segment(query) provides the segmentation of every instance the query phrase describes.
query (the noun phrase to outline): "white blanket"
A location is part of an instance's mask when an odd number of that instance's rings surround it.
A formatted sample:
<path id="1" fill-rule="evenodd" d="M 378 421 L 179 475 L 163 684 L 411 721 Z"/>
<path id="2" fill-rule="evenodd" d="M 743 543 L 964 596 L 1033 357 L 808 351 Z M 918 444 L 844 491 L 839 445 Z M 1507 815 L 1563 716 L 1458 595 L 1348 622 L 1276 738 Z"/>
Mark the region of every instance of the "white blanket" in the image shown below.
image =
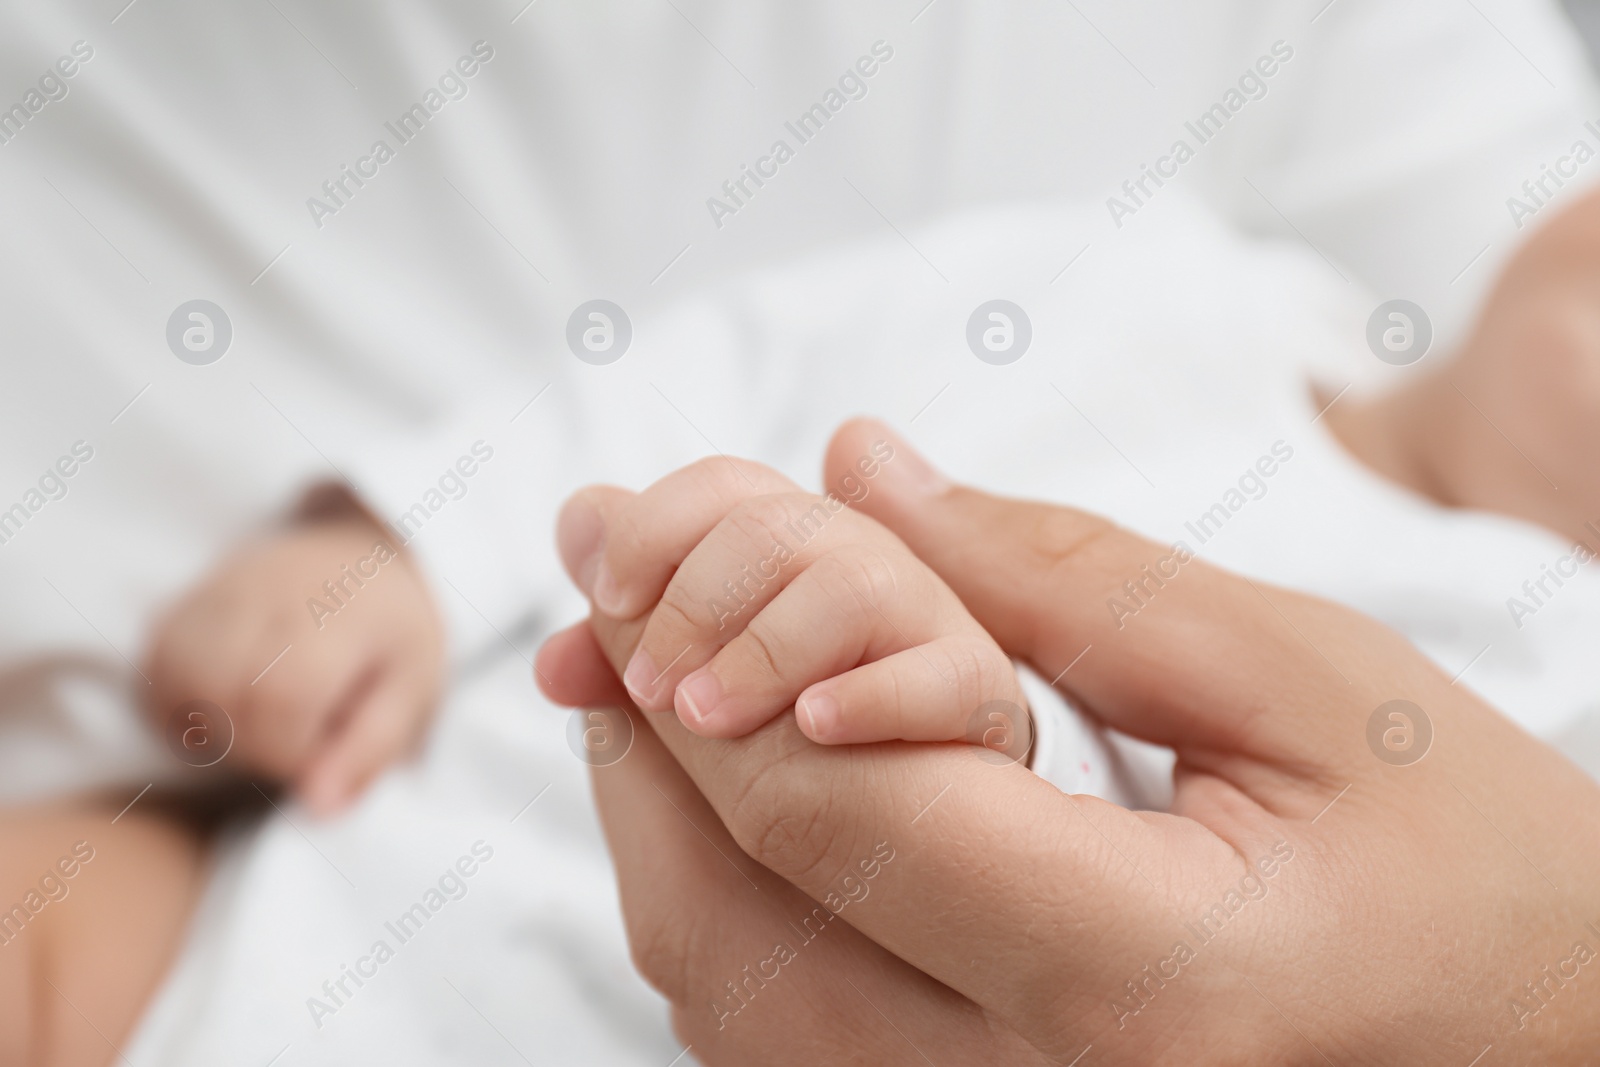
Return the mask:
<path id="1" fill-rule="evenodd" d="M 709 379 L 759 361 L 777 391 L 826 369 L 803 411 L 791 409 L 793 451 L 773 458 L 809 483 L 828 427 L 851 410 L 880 411 L 898 422 L 953 475 L 995 488 L 1087 506 L 1244 573 L 1343 600 L 1401 629 L 1445 670 L 1545 737 L 1578 727 L 1600 693 L 1600 664 L 1580 652 L 1600 639 L 1600 580 L 1586 569 L 1519 630 L 1504 602 L 1565 549 L 1555 537 L 1516 521 L 1434 508 L 1369 476 L 1328 438 L 1304 387 L 1310 356 L 1325 375 L 1372 358 L 1360 344 L 1366 299 L 1303 248 L 1240 242 L 1180 196 L 1122 242 L 1091 253 L 1053 285 L 1043 267 L 1094 209 L 1022 208 L 973 216 L 909 236 L 929 257 L 952 266 L 949 296 L 929 302 L 895 279 L 907 248 L 896 238 L 829 256 L 677 308 L 638 356 L 644 375 L 690 364 Z M 270 1060 L 288 1064 L 563 1061 L 661 1066 L 677 1054 L 660 1006 L 629 971 L 604 854 L 588 807 L 583 768 L 564 743 L 565 716 L 537 698 L 524 661 L 507 650 L 498 663 L 454 688 L 422 764 L 387 776 L 351 817 L 318 826 L 290 805 L 231 847 L 184 957 L 127 1053 L 138 1066 Z M 1009 368 L 980 364 L 961 342 L 967 311 L 993 292 L 1013 293 L 1034 321 L 1034 350 Z M 774 394 L 700 393 L 682 380 L 672 390 L 733 453 L 772 416 Z M 495 852 L 414 938 L 400 944 L 391 924 L 480 839 Z M 631 444 L 694 449 L 692 427 L 655 424 L 611 382 L 590 416 L 621 434 L 632 419 L 664 435 Z M 1232 491 L 1263 454 L 1279 457 L 1262 490 L 1248 478 L 1225 523 L 1189 528 Z M 382 940 L 395 951 L 362 986 L 336 984 Z M 553 593 L 541 607 L 550 624 L 578 616 L 574 595 Z M 533 545 L 556 588 L 550 548 Z M 705 394 L 735 405 L 706 415 Z M 1136 615 L 1123 634 L 1137 640 Z"/>
<path id="2" fill-rule="evenodd" d="M 0 251 L 5 383 L 0 396 L 0 507 L 10 506 L 81 439 L 94 456 L 0 548 L 0 801 L 173 779 L 177 769 L 132 715 L 139 647 L 154 612 L 313 481 L 347 473 L 386 519 L 402 516 L 476 440 L 496 455 L 415 537 L 461 662 L 481 665 L 453 686 L 422 764 L 386 777 L 350 818 L 319 826 L 291 807 L 233 841 L 181 962 L 125 1051 L 138 1066 L 209 1064 L 567 1060 L 660 1066 L 677 1054 L 660 1009 L 627 968 L 606 863 L 561 725 L 528 680 L 529 611 L 550 625 L 578 614 L 546 540 L 556 506 L 570 488 L 596 479 L 638 486 L 714 449 L 762 459 L 813 485 L 825 437 L 842 417 L 869 411 L 895 422 L 959 478 L 1091 507 L 1169 541 L 1220 503 L 1229 517 L 1197 550 L 1207 559 L 1348 602 L 1399 627 L 1449 671 L 1543 735 L 1597 756 L 1594 576 L 1585 571 L 1517 628 L 1504 603 L 1566 550 L 1546 533 L 1499 518 L 1442 512 L 1373 480 L 1336 449 L 1305 399 L 1308 370 L 1338 385 L 1379 373 L 1360 338 L 1373 304 L 1401 294 L 1429 307 L 1445 344 L 1521 237 L 1504 199 L 1567 149 L 1594 114 L 1589 74 L 1549 0 L 1409 0 L 1403 8 L 1321 0 L 1034 0 L 1010 5 L 892 0 L 437 3 L 231 5 L 63 0 L 0 12 L 0 106 L 28 109 L 0 138 Z M 895 57 L 730 218 L 708 215 L 708 204 L 882 39 Z M 1280 41 L 1295 52 L 1194 160 L 1128 218 L 1107 207 Z M 494 856 L 330 1016 L 307 1004 L 338 979 L 481 838 Z M 364 186 L 348 181 L 331 218 L 307 207 L 480 41 L 496 52 Z M 581 365 L 561 344 L 568 313 L 594 296 L 619 300 L 634 319 L 634 348 L 611 367 Z M 1034 322 L 1033 350 L 1009 368 L 979 364 L 963 339 L 972 308 L 999 296 L 1024 306 Z M 162 329 L 175 306 L 199 296 L 233 316 L 234 347 L 214 366 L 189 366 L 169 353 Z M 1294 451 L 1252 501 L 1239 478 L 1280 440 Z M 752 272 L 865 234 L 882 238 L 773 273 Z M 41 81 L 59 58 L 92 51 L 64 81 Z M 1216 220 L 1287 243 L 1250 246 Z M 1596 180 L 1586 169 L 1556 200 Z"/>

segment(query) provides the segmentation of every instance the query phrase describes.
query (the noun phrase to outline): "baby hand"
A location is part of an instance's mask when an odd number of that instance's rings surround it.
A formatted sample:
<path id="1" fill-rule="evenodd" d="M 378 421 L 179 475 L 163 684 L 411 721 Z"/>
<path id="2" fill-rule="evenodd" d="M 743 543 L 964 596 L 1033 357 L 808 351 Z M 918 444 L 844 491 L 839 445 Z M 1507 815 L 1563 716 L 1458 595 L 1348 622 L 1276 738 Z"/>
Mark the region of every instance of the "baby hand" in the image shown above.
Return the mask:
<path id="1" fill-rule="evenodd" d="M 152 683 L 149 709 L 160 730 L 184 702 L 203 698 L 221 707 L 234 724 L 232 756 L 254 771 L 293 783 L 302 800 L 319 813 L 331 813 L 355 797 L 382 769 L 405 752 L 422 733 L 439 693 L 443 656 L 441 624 L 421 576 L 390 535 L 348 501 L 331 513 L 305 520 L 267 540 L 243 548 L 192 589 L 154 626 L 145 672 Z"/>
<path id="2" fill-rule="evenodd" d="M 1018 757 L 1028 749 L 1026 705 L 1011 661 L 942 580 L 885 527 L 846 506 L 865 497 L 880 466 L 893 460 L 893 446 L 881 441 L 828 496 L 807 493 L 767 467 L 724 458 L 707 459 L 668 476 L 638 495 L 607 487 L 585 489 L 567 503 L 558 526 L 566 566 L 603 615 L 615 620 L 647 619 L 623 680 L 639 708 L 656 713 L 673 707 L 686 727 L 701 736 L 729 738 L 747 734 L 793 705 L 800 730 L 820 744 L 970 740 Z"/>

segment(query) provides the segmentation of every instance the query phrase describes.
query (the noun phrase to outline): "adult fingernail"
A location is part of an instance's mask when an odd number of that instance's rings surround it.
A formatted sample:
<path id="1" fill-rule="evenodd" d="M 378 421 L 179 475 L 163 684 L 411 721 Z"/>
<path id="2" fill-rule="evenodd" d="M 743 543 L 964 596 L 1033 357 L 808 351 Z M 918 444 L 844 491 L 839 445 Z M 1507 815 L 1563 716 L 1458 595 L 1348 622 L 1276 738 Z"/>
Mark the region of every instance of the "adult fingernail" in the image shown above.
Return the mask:
<path id="1" fill-rule="evenodd" d="M 837 699 L 825 694 L 808 694 L 802 696 L 795 706 L 805 735 L 816 741 L 825 742 L 835 734 L 840 721 L 840 707 Z"/>
<path id="2" fill-rule="evenodd" d="M 609 615 L 620 615 L 625 606 L 624 596 L 610 568 L 601 557 L 597 562 L 591 594 L 596 606 L 603 612 Z"/>
<path id="3" fill-rule="evenodd" d="M 723 697 L 723 690 L 719 680 L 707 669 L 702 669 L 686 677 L 675 692 L 675 707 L 686 725 L 693 727 L 703 726 L 715 713 Z"/>
<path id="4" fill-rule="evenodd" d="M 881 474 L 892 488 L 896 487 L 912 495 L 923 496 L 937 496 L 952 488 L 952 483 L 902 437 L 883 423 L 877 423 L 877 429 L 883 441 L 893 448 L 893 456 L 881 462 Z"/>
<path id="5" fill-rule="evenodd" d="M 602 562 L 605 539 L 605 522 L 599 510 L 580 494 L 567 500 L 558 517 L 557 528 L 558 549 L 564 565 L 582 592 L 590 594 L 596 584 L 597 570 Z"/>
<path id="6" fill-rule="evenodd" d="M 623 679 L 625 687 L 640 707 L 650 710 L 647 706 L 653 704 L 659 674 L 648 654 L 641 648 L 634 653 L 624 672 Z"/>

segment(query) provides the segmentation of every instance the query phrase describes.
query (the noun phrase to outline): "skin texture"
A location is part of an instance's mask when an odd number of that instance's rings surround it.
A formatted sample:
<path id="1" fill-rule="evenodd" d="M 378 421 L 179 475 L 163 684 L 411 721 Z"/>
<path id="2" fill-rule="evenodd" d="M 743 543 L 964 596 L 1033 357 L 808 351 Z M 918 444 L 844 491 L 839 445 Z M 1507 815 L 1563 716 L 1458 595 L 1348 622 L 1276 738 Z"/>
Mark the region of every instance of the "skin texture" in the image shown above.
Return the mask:
<path id="1" fill-rule="evenodd" d="M 1600 952 L 1600 790 L 1586 776 L 1441 674 L 1398 635 L 1351 611 L 1191 562 L 1120 632 L 1103 605 L 1127 579 L 1168 551 L 1085 513 L 949 488 L 901 444 L 862 507 L 932 566 L 1004 648 L 1053 678 L 1093 645 L 1061 680 L 1070 697 L 1115 728 L 1177 749 L 1176 800 L 1171 814 L 1132 813 L 1092 798 L 1065 796 L 1018 765 L 996 765 L 962 745 L 816 746 L 784 715 L 739 740 L 698 738 L 670 714 L 640 713 L 632 753 L 593 775 L 638 967 L 673 1003 L 679 1034 L 707 1064 L 740 1063 L 1070 1063 L 1092 1045 L 1093 1063 L 1469 1063 L 1491 1044 L 1495 1063 L 1582 1064 L 1600 1044 L 1600 1018 L 1583 983 L 1600 980 L 1600 959 L 1572 964 L 1576 943 Z M 538 661 L 553 698 L 574 705 L 628 700 L 618 681 L 647 623 L 594 611 L 589 621 L 550 640 Z M 1414 701 L 1434 734 L 1423 759 L 1401 766 L 1367 728 L 1382 704 Z M 796 925 L 883 845 L 896 857 L 811 941 Z M 829 482 L 885 428 L 847 424 L 829 450 Z M 771 978 L 775 941 L 795 953 Z M 1523 984 L 1549 980 L 1543 1000 Z M 1542 968 L 1570 975 L 1558 988 Z"/>
<path id="2" fill-rule="evenodd" d="M 207 700 L 223 708 L 236 730 L 230 765 L 290 784 L 311 810 L 327 815 L 345 807 L 383 769 L 413 747 L 428 724 L 442 681 L 443 641 L 439 617 L 416 566 L 383 529 L 354 506 L 325 506 L 266 540 L 246 545 L 187 593 L 154 626 L 144 671 L 152 683 L 147 712 L 160 731 L 187 701 Z M 327 607 L 329 614 L 307 607 L 312 599 Z"/>
<path id="3" fill-rule="evenodd" d="M 1520 249 L 1492 293 L 1472 336 L 1461 352 L 1442 364 L 1418 363 L 1414 382 L 1364 403 L 1340 402 L 1328 411 L 1331 428 L 1347 448 L 1368 465 L 1402 484 L 1446 504 L 1500 512 L 1547 526 L 1564 537 L 1600 551 L 1600 365 L 1600 193 L 1595 191 L 1562 212 Z"/>
<path id="4" fill-rule="evenodd" d="M 633 752 L 595 777 L 639 968 L 675 1002 L 679 1029 L 709 1063 L 1068 1063 L 1092 1042 L 1088 1063 L 1470 1063 L 1550 1063 L 1578 1063 L 1595 1046 L 1591 964 L 1562 986 L 1552 981 L 1580 939 L 1596 949 L 1594 788 L 1563 762 L 1451 687 L 1392 636 L 1337 609 L 1193 566 L 1121 635 L 1095 634 L 1106 574 L 1146 550 L 1088 517 L 951 491 L 933 471 L 897 461 L 898 488 L 860 504 L 929 563 L 1003 645 L 1053 677 L 1093 644 L 1061 682 L 1081 703 L 1132 733 L 1166 739 L 1184 751 L 1178 818 L 1128 814 L 1086 798 L 1068 798 L 960 746 L 817 747 L 783 714 L 742 742 L 696 738 L 669 714 L 638 717 Z M 422 732 L 440 682 L 439 622 L 418 575 L 402 555 L 318 630 L 304 603 L 370 550 L 377 528 L 348 500 L 231 559 L 155 627 L 147 662 L 158 729 L 181 701 L 201 696 L 225 707 L 240 730 L 230 763 L 296 785 L 312 808 L 336 810 Z M 1559 215 L 1512 260 L 1465 349 L 1384 398 L 1336 403 L 1326 417 L 1346 447 L 1374 469 L 1439 502 L 1524 517 L 1598 549 L 1600 542 L 1600 206 L 1596 192 Z M 135 808 L 107 832 L 112 811 L 12 812 L 0 825 L 0 905 L 9 906 L 76 839 L 99 850 L 71 891 L 0 953 L 0 1063 L 108 1063 L 177 946 L 200 876 L 200 846 L 185 832 Z M 540 660 L 557 700 L 632 704 L 619 679 L 638 640 L 653 594 L 621 569 L 602 587 L 593 571 L 574 575 L 612 613 L 553 638 Z M 1149 979 L 1192 923 L 1280 839 L 1295 851 L 1248 906 L 1162 986 Z M 1384 765 L 1364 745 L 1372 701 L 1399 693 L 1427 708 L 1436 747 L 1413 767 Z M 835 449 L 829 473 L 841 478 L 877 431 Z M 1109 1006 L 1136 979 L 1149 1003 L 1121 1021 Z M 764 986 L 757 979 L 780 937 L 799 950 Z M 850 902 L 836 920 L 814 910 L 830 895 Z M 1510 1000 L 1541 1009 L 1519 1030 Z M 295 646 L 254 688 L 248 685 L 287 643 Z M 1545 982 L 1544 1007 L 1524 983 Z"/>
<path id="5" fill-rule="evenodd" d="M 1025 702 L 1010 661 L 945 584 L 882 524 L 846 507 L 846 494 L 810 495 L 767 468 L 718 457 L 669 475 L 639 495 L 602 487 L 579 494 L 563 510 L 557 534 L 573 572 L 595 575 L 596 587 L 613 592 L 612 616 L 637 617 L 656 604 L 623 677 L 635 704 L 653 713 L 674 709 L 687 729 L 707 737 L 742 736 L 791 707 L 811 739 L 832 744 L 891 740 L 950 741 L 985 735 L 974 723 L 1000 722 L 990 739 L 1025 718 Z M 845 491 L 858 497 L 871 490 L 856 476 Z M 860 465 L 877 474 L 882 464 L 869 456 Z"/>
<path id="6" fill-rule="evenodd" d="M 0 814 L 0 909 L 23 905 L 30 890 L 48 902 L 0 946 L 0 1064 L 36 1067 L 92 1067 L 118 1061 L 118 1052 L 174 954 L 204 880 L 201 842 L 166 819 L 133 809 L 118 817 L 118 808 L 79 804 L 41 809 L 19 809 Z M 39 887 L 46 875 L 53 875 L 51 900 Z M 76 872 L 63 877 L 59 863 Z"/>

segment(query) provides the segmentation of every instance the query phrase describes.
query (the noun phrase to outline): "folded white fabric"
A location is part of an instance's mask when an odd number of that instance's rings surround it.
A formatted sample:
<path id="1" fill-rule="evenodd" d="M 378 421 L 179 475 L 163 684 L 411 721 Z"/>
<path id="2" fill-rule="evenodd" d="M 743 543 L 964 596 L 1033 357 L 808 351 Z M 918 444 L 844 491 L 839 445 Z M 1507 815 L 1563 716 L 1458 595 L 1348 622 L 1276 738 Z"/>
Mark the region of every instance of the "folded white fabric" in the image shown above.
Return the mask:
<path id="1" fill-rule="evenodd" d="M 837 419 L 861 409 L 913 421 L 911 433 L 951 475 L 998 490 L 1099 510 L 1139 531 L 1259 578 L 1337 599 L 1381 618 L 1523 724 L 1549 738 L 1575 729 L 1600 688 L 1600 663 L 1578 652 L 1600 641 L 1600 583 L 1586 568 L 1519 629 L 1504 603 L 1563 545 L 1540 529 L 1492 516 L 1446 511 L 1402 493 L 1356 466 L 1325 433 L 1305 390 L 1305 362 L 1371 359 L 1361 341 L 1366 301 L 1308 250 L 1235 238 L 1180 194 L 1142 215 L 1119 242 L 1086 255 L 1052 286 L 1042 268 L 1097 208 L 1028 206 L 956 219 L 910 238 L 953 271 L 950 285 L 930 290 L 890 266 L 909 253 L 896 237 L 771 274 L 681 306 L 659 325 L 638 355 L 650 370 L 621 372 L 595 393 L 569 397 L 581 415 L 613 435 L 604 454 L 616 461 L 563 471 L 574 482 L 597 476 L 637 485 L 704 446 L 654 397 L 627 393 L 628 373 L 648 375 L 693 354 L 693 368 L 663 386 L 717 413 L 722 447 L 773 461 L 813 485 L 821 443 Z M 351 818 L 321 825 L 275 815 L 236 853 L 243 875 L 219 883 L 171 980 L 127 1053 L 137 1066 L 210 1064 L 245 1050 L 265 1062 L 288 1045 L 283 1064 L 517 1062 L 512 1046 L 587 1062 L 660 1066 L 676 1055 L 658 1003 L 627 968 L 609 867 L 590 811 L 582 764 L 567 752 L 564 714 L 548 708 L 527 680 L 526 664 L 507 656 L 482 680 L 453 694 L 421 768 L 389 774 Z M 1044 692 L 1044 680 L 1023 676 L 1040 725 L 1035 767 L 1061 787 L 1160 808 L 1160 755 L 1142 781 L 1137 758 Z M 981 300 L 1011 292 L 1032 316 L 1036 349 L 1009 368 L 981 363 L 964 347 L 965 317 Z M 480 840 L 494 849 L 464 896 L 443 905 L 403 946 L 384 925 L 395 922 Z M 757 360 L 774 395 L 811 396 L 809 405 L 775 428 L 770 407 L 741 401 L 728 376 Z M 582 617 L 550 554 L 542 552 L 551 591 L 541 605 L 553 621 Z M 802 387 L 825 373 L 846 395 Z M 389 938 L 394 958 L 376 965 L 374 943 Z M 1133 613 L 1119 635 L 1136 641 L 1140 619 Z M 343 968 L 375 970 L 362 987 Z"/>
<path id="2" fill-rule="evenodd" d="M 1066 793 L 1089 794 L 1135 810 L 1165 810 L 1171 805 L 1173 754 L 1171 750 L 1142 742 L 1110 730 L 1070 703 L 1067 698 L 1026 665 L 1017 664 L 1018 676 L 1029 705 L 1034 733 L 1029 767 Z"/>

